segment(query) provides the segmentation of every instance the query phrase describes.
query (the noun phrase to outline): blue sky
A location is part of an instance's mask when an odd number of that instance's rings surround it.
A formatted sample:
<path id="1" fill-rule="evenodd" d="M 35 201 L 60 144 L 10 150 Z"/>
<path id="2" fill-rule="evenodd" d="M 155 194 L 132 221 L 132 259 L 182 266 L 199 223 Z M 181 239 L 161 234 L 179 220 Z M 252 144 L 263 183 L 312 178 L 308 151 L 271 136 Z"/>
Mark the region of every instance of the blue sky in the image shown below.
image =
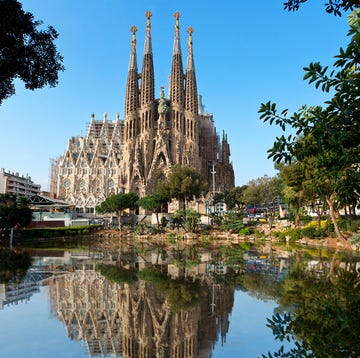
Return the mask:
<path id="1" fill-rule="evenodd" d="M 275 172 L 272 161 L 267 159 L 267 151 L 280 131 L 260 121 L 257 113 L 261 103 L 272 99 L 281 108 L 289 108 L 292 112 L 304 104 L 321 104 L 328 97 L 303 81 L 303 67 L 315 60 L 331 66 L 340 47 L 348 43 L 346 35 L 348 28 L 346 14 L 341 18 L 326 14 L 321 0 L 309 1 L 298 12 L 290 13 L 283 10 L 283 0 L 259 0 L 255 1 L 235 0 L 85 0 L 22 0 L 23 8 L 33 13 L 36 20 L 43 20 L 44 25 L 53 25 L 60 35 L 56 43 L 63 57 L 66 71 L 60 74 L 59 83 L 56 88 L 46 88 L 34 91 L 25 90 L 22 82 L 16 82 L 16 95 L 4 101 L 0 109 L 0 167 L 6 170 L 30 175 L 35 182 L 41 184 L 44 190 L 48 189 L 49 160 L 64 153 L 69 138 L 80 134 L 85 135 L 90 116 L 93 111 L 96 119 L 102 119 L 105 111 L 110 119 L 114 119 L 118 112 L 123 119 L 126 81 L 131 39 L 130 26 L 137 25 L 137 51 L 139 68 L 142 61 L 146 19 L 144 14 L 149 9 L 152 13 L 152 40 L 156 78 L 155 85 L 159 94 L 161 85 L 168 87 L 174 31 L 174 11 L 180 11 L 181 43 L 184 60 L 187 53 L 187 36 L 186 29 L 190 26 L 194 27 L 193 44 L 198 91 L 202 96 L 205 109 L 214 115 L 215 124 L 219 133 L 226 131 L 231 148 L 231 159 L 234 166 L 236 185 L 246 184 L 249 180 L 266 175 L 273 176 Z"/>

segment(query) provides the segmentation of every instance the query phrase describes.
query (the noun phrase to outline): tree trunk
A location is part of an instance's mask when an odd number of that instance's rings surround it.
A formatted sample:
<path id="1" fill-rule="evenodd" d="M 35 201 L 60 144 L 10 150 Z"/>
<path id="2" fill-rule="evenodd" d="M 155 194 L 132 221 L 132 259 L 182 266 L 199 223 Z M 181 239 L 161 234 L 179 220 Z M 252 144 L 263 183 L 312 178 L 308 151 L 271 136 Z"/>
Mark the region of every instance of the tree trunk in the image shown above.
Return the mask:
<path id="1" fill-rule="evenodd" d="M 272 214 L 269 216 L 268 223 L 270 232 L 272 229 L 273 224 L 274 220 L 274 214 Z"/>
<path id="2" fill-rule="evenodd" d="M 333 202 L 330 196 L 326 196 L 326 198 L 325 199 L 329 207 L 330 215 L 332 221 L 334 226 L 334 230 L 337 237 L 339 239 L 344 242 L 346 241 L 345 237 L 343 235 L 340 230 L 338 225 L 337 218 Z"/>
<path id="3" fill-rule="evenodd" d="M 122 231 L 122 223 L 121 221 L 122 213 L 121 211 L 117 211 L 118 225 L 118 227 L 121 234 Z"/>
<path id="4" fill-rule="evenodd" d="M 10 250 L 14 249 L 13 248 L 13 241 L 14 229 L 15 228 L 11 227 L 10 232 Z"/>
<path id="5" fill-rule="evenodd" d="M 155 212 L 157 223 L 157 228 L 160 229 L 160 224 L 158 212 L 157 211 Z"/>
<path id="6" fill-rule="evenodd" d="M 319 213 L 317 213 L 317 229 L 320 229 L 321 227 L 321 214 Z"/>

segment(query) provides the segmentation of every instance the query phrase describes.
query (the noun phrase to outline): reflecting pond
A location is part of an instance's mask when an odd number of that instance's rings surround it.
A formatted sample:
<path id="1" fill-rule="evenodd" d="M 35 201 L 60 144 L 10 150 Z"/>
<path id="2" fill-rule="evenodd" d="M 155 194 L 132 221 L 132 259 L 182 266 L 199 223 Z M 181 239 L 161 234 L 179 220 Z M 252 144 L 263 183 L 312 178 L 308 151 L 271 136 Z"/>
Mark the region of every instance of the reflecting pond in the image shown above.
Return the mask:
<path id="1" fill-rule="evenodd" d="M 358 272 L 359 258 L 355 253 L 337 252 L 322 248 L 301 248 L 275 247 L 270 244 L 258 245 L 243 243 L 227 247 L 212 248 L 180 244 L 154 246 L 141 244 L 124 243 L 116 250 L 90 248 L 74 249 L 46 249 L 12 253 L 11 262 L 17 262 L 22 271 L 6 264 L 9 253 L 2 250 L 0 269 L 0 332 L 1 355 L 5 357 L 172 357 L 176 358 L 191 357 L 360 357 L 360 280 Z M 24 269 L 28 264 L 29 254 L 32 259 L 29 269 Z"/>

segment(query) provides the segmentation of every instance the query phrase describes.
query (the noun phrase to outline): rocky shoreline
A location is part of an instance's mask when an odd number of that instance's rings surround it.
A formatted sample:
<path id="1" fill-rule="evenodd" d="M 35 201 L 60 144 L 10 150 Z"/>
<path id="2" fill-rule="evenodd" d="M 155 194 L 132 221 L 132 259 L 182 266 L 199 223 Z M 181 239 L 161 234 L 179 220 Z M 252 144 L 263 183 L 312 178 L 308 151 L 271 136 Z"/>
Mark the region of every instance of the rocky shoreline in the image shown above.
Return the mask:
<path id="1" fill-rule="evenodd" d="M 117 230 L 106 229 L 97 231 L 95 235 L 100 246 L 112 247 L 117 246 L 122 242 L 134 241 L 135 243 L 162 244 L 171 244 L 182 243 L 187 246 L 189 245 L 200 244 L 214 246 L 230 246 L 245 242 L 252 243 L 263 243 L 265 242 L 277 244 L 289 244 L 289 241 L 283 241 L 273 236 L 256 237 L 253 235 L 243 235 L 214 230 L 206 233 L 199 232 L 193 233 L 182 231 L 177 231 L 169 230 L 163 233 L 151 234 L 137 234 L 131 231 L 124 230 L 121 233 Z M 290 243 L 305 246 L 322 247 L 360 252 L 360 244 L 352 245 L 350 241 L 342 242 L 336 238 L 328 237 L 321 239 L 304 238 Z"/>

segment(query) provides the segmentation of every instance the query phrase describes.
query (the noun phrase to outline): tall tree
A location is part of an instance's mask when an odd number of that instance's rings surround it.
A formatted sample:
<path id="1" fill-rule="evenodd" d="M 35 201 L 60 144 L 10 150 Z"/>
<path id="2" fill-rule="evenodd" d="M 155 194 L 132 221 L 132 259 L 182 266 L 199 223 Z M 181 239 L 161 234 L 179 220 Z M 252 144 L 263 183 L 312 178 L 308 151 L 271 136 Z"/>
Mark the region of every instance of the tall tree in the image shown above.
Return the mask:
<path id="1" fill-rule="evenodd" d="M 143 197 L 138 200 L 138 205 L 146 210 L 150 211 L 156 215 L 157 224 L 158 228 L 160 227 L 159 214 L 167 203 L 169 198 L 157 192 L 153 194 Z"/>
<path id="2" fill-rule="evenodd" d="M 352 36 L 346 50 L 341 48 L 334 64 L 334 69 L 330 71 L 318 62 L 312 63 L 305 69 L 304 79 L 314 84 L 323 91 L 333 93 L 332 99 L 326 102 L 324 107 L 303 106 L 289 118 L 287 109 L 279 113 L 275 103 L 268 102 L 261 105 L 259 112 L 262 120 L 271 124 L 276 123 L 285 133 L 288 128 L 295 134 L 277 137 L 272 148 L 268 150 L 269 157 L 278 163 L 282 162 L 286 163 L 297 162 L 302 163 L 308 181 L 312 183 L 312 188 L 317 191 L 318 195 L 324 197 L 329 207 L 330 214 L 338 239 L 345 240 L 337 224 L 337 207 L 349 205 L 357 206 L 360 202 L 360 105 L 360 88 L 359 84 L 360 68 L 360 15 L 358 11 L 349 16 L 350 29 L 347 36 Z"/>
<path id="3" fill-rule="evenodd" d="M 225 202 L 227 206 L 228 209 L 236 208 L 239 209 L 243 209 L 244 207 L 244 193 L 247 187 L 248 186 L 244 185 L 242 186 L 237 186 L 231 189 L 226 193 L 225 194 Z"/>
<path id="4" fill-rule="evenodd" d="M 328 2 L 324 3 L 326 11 L 330 14 L 334 14 L 336 16 L 341 16 L 342 11 L 354 10 L 355 8 L 359 8 L 360 6 L 358 0 L 328 0 Z M 303 3 L 307 2 L 307 0 L 289 0 L 285 2 L 284 3 L 284 8 L 289 11 L 297 11 Z"/>
<path id="5" fill-rule="evenodd" d="M 45 30 L 40 30 L 41 21 L 35 21 L 32 14 L 24 11 L 21 4 L 16 0 L 0 0 L 0 106 L 3 100 L 15 94 L 14 79 L 19 78 L 25 83 L 25 88 L 33 90 L 49 85 L 51 87 L 57 86 L 58 80 L 58 72 L 64 70 L 62 63 L 63 59 L 57 50 L 54 41 L 58 38 L 58 34 L 54 28 L 50 26 Z"/>
<path id="6" fill-rule="evenodd" d="M 171 169 L 167 177 L 165 182 L 159 183 L 158 191 L 163 195 L 170 198 L 174 198 L 180 201 L 184 202 L 185 207 L 188 200 L 192 200 L 194 197 L 198 198 L 206 190 L 207 184 L 204 180 L 200 173 L 195 169 L 191 167 L 184 166 L 178 165 L 174 165 Z"/>
<path id="7" fill-rule="evenodd" d="M 119 230 L 122 231 L 122 224 L 121 220 L 124 210 L 129 209 L 134 209 L 136 206 L 138 200 L 138 196 L 131 192 L 125 193 L 114 194 L 109 197 L 103 202 L 98 206 L 96 207 L 96 211 L 100 213 L 116 213 L 118 221 Z"/>
<path id="8" fill-rule="evenodd" d="M 298 226 L 300 222 L 300 213 L 303 208 L 313 202 L 318 198 L 316 194 L 307 187 L 308 182 L 306 178 L 303 166 L 299 163 L 296 162 L 291 164 L 285 165 L 281 165 L 277 166 L 283 185 L 282 193 L 285 200 L 290 210 L 294 217 L 295 226 Z"/>

